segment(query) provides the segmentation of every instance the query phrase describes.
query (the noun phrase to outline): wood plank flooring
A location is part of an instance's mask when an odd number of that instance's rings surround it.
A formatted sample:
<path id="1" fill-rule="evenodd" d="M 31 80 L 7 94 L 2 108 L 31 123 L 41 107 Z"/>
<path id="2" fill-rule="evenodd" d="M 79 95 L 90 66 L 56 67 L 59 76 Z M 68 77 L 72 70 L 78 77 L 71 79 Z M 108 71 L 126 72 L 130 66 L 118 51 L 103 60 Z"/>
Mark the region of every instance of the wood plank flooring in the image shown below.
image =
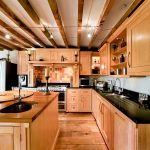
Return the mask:
<path id="1" fill-rule="evenodd" d="M 60 130 L 60 134 L 58 138 L 55 150 L 108 150 L 101 135 L 94 119 L 91 113 L 60 113 L 59 116 Z"/>

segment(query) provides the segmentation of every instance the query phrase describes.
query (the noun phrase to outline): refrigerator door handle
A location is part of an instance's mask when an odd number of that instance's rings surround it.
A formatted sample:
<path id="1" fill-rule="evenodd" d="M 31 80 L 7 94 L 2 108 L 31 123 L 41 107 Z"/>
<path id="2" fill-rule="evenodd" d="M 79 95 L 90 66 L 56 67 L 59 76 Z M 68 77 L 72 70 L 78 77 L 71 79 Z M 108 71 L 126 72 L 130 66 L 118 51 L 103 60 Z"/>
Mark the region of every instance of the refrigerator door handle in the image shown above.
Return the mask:
<path id="1" fill-rule="evenodd" d="M 3 91 L 1 92 L 5 91 L 6 87 L 6 61 L 0 61 L 0 91 Z"/>

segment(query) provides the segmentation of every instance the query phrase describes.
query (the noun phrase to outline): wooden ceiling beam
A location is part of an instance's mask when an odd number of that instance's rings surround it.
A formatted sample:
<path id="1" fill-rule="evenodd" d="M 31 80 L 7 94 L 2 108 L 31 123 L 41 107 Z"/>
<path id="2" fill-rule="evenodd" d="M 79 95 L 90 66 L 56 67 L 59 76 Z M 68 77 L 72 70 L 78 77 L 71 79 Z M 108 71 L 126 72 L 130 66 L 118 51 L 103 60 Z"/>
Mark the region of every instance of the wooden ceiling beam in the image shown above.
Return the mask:
<path id="1" fill-rule="evenodd" d="M 11 48 L 12 49 L 21 49 L 17 46 L 13 46 L 15 45 L 11 44 L 4 40 L 0 38 L 0 43 Z"/>
<path id="2" fill-rule="evenodd" d="M 68 44 L 67 39 L 63 25 L 61 19 L 58 9 L 56 0 L 48 0 L 50 8 L 51 8 L 52 12 L 58 27 L 61 35 L 65 44 L 65 45 L 68 49 Z"/>
<path id="3" fill-rule="evenodd" d="M 99 30 L 100 32 L 99 28 L 104 21 L 106 16 L 107 16 L 113 5 L 115 0 L 107 0 L 105 3 L 104 7 L 101 14 L 96 28 L 95 29 L 94 33 L 93 34 L 90 42 L 88 48 L 90 49 L 91 48 L 93 43 L 98 35 L 99 35 Z"/>
<path id="4" fill-rule="evenodd" d="M 77 46 L 80 47 L 81 36 L 81 32 L 82 28 L 81 30 L 82 26 L 82 20 L 83 12 L 84 0 L 78 0 L 78 29 L 77 33 L 78 31 L 77 36 L 78 36 L 77 39 Z"/>
<path id="5" fill-rule="evenodd" d="M 37 23 L 40 24 L 40 18 L 39 20 L 38 16 L 28 1 L 29 0 L 18 0 L 18 1 L 20 4 L 25 10 L 35 23 L 39 22 Z M 50 34 L 46 28 L 44 26 L 44 32 L 42 28 L 41 30 L 42 32 L 52 44 L 56 49 L 57 45 L 55 41 L 53 41 L 55 40 L 50 38 Z"/>
<path id="6" fill-rule="evenodd" d="M 108 39 L 116 30 L 127 18 L 131 16 L 134 11 L 145 1 L 143 0 L 134 0 L 133 2 L 127 11 L 122 17 L 119 21 L 113 28 L 111 31 L 106 37 L 103 41 L 98 47 L 99 48 L 106 42 L 107 42 Z"/>
<path id="7" fill-rule="evenodd" d="M 45 43 L 42 42 L 40 38 L 39 40 L 39 37 L 36 36 L 31 29 L 29 29 L 16 15 L 11 11 L 13 10 L 10 10 L 2 0 L 0 0 L 0 11 L 12 21 L 21 29 L 30 36 L 41 45 L 41 46 L 46 47 Z M 24 39 L 28 40 L 29 41 L 25 36 Z M 35 46 L 33 46 L 30 44 L 33 48 Z M 31 43 L 30 41 L 29 43 Z"/>
<path id="8" fill-rule="evenodd" d="M 14 43 L 15 42 L 11 42 L 11 39 L 7 39 L 4 37 L 0 35 L 0 41 L 2 41 L 6 43 L 7 43 L 8 47 L 9 45 L 13 47 L 13 48 L 19 50 L 17 49 L 25 48 L 20 46 L 19 45 Z"/>
<path id="9" fill-rule="evenodd" d="M 0 43 L 0 47 L 4 49 L 11 50 L 13 50 L 11 48 L 7 46 Z"/>
<path id="10" fill-rule="evenodd" d="M 38 16 L 35 11 L 34 11 L 32 7 L 28 1 L 29 0 L 18 0 L 18 1 L 28 14 L 36 24 L 40 25 L 40 20 Z"/>
<path id="11" fill-rule="evenodd" d="M 5 33 L 4 33 L 0 31 L 0 36 L 1 38 L 6 40 L 9 42 L 14 44 L 15 46 L 17 43 L 18 47 L 23 48 L 25 48 L 25 45 L 24 45 L 11 37 L 11 38 L 7 40 L 6 38 L 5 37 Z"/>
<path id="12" fill-rule="evenodd" d="M 17 30 L 15 30 L 9 26 L 4 22 L 0 19 L 0 25 L 5 28 L 7 29 L 5 30 L 7 30 L 12 34 L 18 37 L 19 39 L 24 40 L 26 40 L 24 41 L 30 45 L 30 46 L 34 47 L 34 44 L 27 39 L 24 38 L 26 37 L 24 37 L 19 33 L 15 31 Z"/>

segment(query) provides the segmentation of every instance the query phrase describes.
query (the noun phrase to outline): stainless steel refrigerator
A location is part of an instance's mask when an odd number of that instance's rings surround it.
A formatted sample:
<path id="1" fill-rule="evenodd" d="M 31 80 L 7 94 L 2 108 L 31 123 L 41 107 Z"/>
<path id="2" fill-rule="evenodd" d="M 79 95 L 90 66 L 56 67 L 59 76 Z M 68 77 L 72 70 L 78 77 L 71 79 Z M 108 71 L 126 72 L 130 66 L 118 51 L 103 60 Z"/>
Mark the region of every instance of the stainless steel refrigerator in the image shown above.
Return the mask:
<path id="1" fill-rule="evenodd" d="M 17 78 L 18 80 L 17 75 L 17 64 L 12 64 L 14 63 L 9 62 L 6 60 L 2 60 L 4 59 L 0 60 L 0 91 L 2 91 L 11 90 L 12 86 L 16 86 L 18 85 L 17 81 L 18 83 Z"/>

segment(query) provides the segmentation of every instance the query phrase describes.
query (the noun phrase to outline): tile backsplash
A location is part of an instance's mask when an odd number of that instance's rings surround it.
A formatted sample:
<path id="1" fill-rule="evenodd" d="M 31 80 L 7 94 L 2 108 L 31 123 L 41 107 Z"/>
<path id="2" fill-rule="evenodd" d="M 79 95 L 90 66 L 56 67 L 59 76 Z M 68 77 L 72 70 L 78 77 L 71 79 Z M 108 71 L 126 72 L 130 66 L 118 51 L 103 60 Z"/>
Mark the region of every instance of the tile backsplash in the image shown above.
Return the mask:
<path id="1" fill-rule="evenodd" d="M 70 66 L 57 66 L 55 67 L 50 67 L 50 71 L 49 75 L 50 77 L 48 81 L 48 82 L 53 83 L 57 82 L 58 83 L 70 83 L 71 78 L 73 75 L 73 68 Z M 39 67 L 35 67 L 35 69 L 34 73 L 35 79 L 41 80 L 41 83 L 45 83 L 46 82 L 45 77 L 45 67 L 37 66 Z"/>
<path id="2" fill-rule="evenodd" d="M 126 89 L 140 93 L 142 93 L 150 95 L 150 78 L 149 76 L 147 77 L 136 77 L 124 78 L 120 78 L 121 83 L 121 87 L 125 89 Z M 117 78 L 107 76 L 105 77 L 99 77 L 99 81 L 100 79 L 110 81 L 110 80 L 114 80 Z M 115 83 L 118 84 L 118 83 L 119 82 Z"/>

